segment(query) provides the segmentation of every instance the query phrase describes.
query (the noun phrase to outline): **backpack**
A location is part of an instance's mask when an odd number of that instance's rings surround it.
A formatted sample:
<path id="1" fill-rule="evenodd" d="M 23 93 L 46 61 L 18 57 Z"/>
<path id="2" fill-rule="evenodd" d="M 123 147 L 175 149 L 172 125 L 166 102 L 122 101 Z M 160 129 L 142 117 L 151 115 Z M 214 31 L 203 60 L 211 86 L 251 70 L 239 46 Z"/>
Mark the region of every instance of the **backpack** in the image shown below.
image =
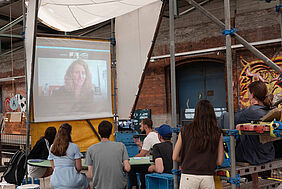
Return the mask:
<path id="1" fill-rule="evenodd" d="M 26 161 L 27 161 L 27 157 L 24 151 L 22 150 L 18 150 L 12 157 L 8 164 L 8 166 L 0 180 L 1 180 L 1 183 L 3 178 L 4 178 L 6 182 L 12 184 L 21 185 L 21 184 L 26 173 L 27 166 Z"/>

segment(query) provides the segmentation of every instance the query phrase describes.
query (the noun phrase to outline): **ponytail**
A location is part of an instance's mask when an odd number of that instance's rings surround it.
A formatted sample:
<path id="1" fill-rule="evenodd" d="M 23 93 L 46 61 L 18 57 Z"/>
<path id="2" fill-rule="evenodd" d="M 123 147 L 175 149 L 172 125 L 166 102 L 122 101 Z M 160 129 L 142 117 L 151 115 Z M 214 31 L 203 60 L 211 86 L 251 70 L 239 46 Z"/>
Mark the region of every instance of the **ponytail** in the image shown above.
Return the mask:
<path id="1" fill-rule="evenodd" d="M 264 82 L 260 81 L 253 81 L 248 87 L 250 92 L 253 96 L 255 98 L 261 102 L 262 102 L 264 106 L 268 107 L 270 109 L 272 106 L 272 102 L 268 94 L 268 90 L 266 84 Z"/>
<path id="2" fill-rule="evenodd" d="M 271 101 L 269 96 L 266 96 L 262 102 L 263 102 L 264 106 L 268 107 L 269 109 L 273 106 L 272 101 Z"/>

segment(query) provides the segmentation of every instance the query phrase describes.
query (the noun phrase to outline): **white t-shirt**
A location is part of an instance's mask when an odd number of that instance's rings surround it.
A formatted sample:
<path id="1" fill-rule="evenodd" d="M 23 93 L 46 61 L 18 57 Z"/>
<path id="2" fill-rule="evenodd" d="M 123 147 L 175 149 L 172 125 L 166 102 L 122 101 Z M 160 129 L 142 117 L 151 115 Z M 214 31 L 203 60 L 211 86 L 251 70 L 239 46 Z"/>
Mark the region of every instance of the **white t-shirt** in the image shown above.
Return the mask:
<path id="1" fill-rule="evenodd" d="M 143 142 L 143 144 L 142 149 L 145 150 L 149 151 L 152 147 L 153 149 L 153 145 L 157 143 L 160 143 L 158 136 L 159 135 L 155 132 L 150 132 L 146 137 Z"/>

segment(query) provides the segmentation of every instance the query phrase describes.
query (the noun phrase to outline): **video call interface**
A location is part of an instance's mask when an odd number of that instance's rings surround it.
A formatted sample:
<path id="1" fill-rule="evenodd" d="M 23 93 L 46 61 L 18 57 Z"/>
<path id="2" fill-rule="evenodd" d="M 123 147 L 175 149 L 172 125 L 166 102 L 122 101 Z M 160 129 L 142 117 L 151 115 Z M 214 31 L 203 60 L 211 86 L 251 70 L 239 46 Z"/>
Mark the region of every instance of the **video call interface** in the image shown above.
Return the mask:
<path id="1" fill-rule="evenodd" d="M 34 106 L 34 122 L 73 120 L 96 118 L 112 117 L 111 91 L 110 49 L 110 43 L 105 41 L 94 41 L 71 39 L 47 38 L 37 38 L 35 72 L 35 76 L 33 88 Z"/>

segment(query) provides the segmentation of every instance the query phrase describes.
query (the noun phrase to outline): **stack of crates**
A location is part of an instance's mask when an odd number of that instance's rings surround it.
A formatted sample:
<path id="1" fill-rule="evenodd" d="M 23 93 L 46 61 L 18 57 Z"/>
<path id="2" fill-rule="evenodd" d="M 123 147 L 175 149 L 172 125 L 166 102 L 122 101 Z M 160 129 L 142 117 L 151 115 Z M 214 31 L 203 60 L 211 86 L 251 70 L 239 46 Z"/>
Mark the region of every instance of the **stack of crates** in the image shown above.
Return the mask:
<path id="1" fill-rule="evenodd" d="M 36 178 L 34 178 L 28 177 L 28 181 L 26 184 L 26 179 L 23 179 L 22 184 L 22 185 L 29 184 L 36 184 L 40 185 L 40 179 Z"/>
<path id="2" fill-rule="evenodd" d="M 230 163 L 231 165 L 230 160 L 230 140 L 229 136 L 223 136 L 224 153 L 224 160 L 222 165 L 217 167 L 218 169 L 223 168 L 230 167 Z"/>
<path id="3" fill-rule="evenodd" d="M 139 153 L 139 151 L 138 146 L 134 143 L 133 136 L 134 135 L 138 135 L 138 132 L 134 131 L 121 131 L 116 133 L 116 142 L 122 142 L 126 147 L 129 157 L 133 157 Z"/>
<path id="4" fill-rule="evenodd" d="M 146 174 L 145 179 L 146 177 L 146 188 L 149 189 L 174 189 L 174 176 L 172 174 L 168 174 L 162 173 L 163 174 L 156 173 L 152 173 L 154 174 Z"/>

